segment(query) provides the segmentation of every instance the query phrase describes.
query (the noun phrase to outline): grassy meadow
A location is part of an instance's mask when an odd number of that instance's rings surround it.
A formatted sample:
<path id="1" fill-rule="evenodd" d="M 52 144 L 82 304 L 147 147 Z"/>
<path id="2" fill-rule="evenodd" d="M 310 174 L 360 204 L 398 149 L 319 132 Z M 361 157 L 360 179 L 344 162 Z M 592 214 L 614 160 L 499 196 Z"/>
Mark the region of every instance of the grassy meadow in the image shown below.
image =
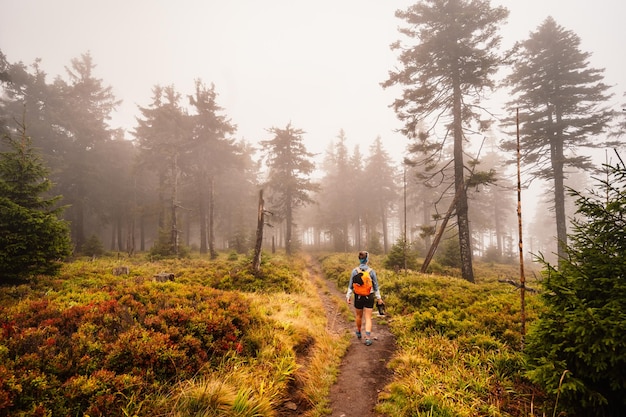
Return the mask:
<path id="1" fill-rule="evenodd" d="M 327 320 L 318 290 L 324 283 L 311 276 L 304 255 L 264 254 L 260 275 L 252 274 L 249 257 L 224 253 L 215 261 L 195 255 L 187 259 L 149 261 L 139 255 L 129 259 L 107 258 L 78 260 L 64 265 L 59 277 L 40 277 L 27 284 L 0 287 L 0 416 L 276 416 L 283 407 L 296 404 L 304 416 L 323 416 L 330 412 L 326 397 L 352 334 L 335 331 Z M 379 411 L 391 416 L 550 416 L 555 403 L 524 379 L 524 358 L 520 351 L 519 292 L 511 285 L 498 282 L 499 278 L 516 278 L 516 268 L 498 265 L 476 265 L 476 285 L 454 277 L 382 270 L 382 258 L 373 256 L 372 265 L 376 268 L 389 314 L 388 323 L 397 340 L 398 350 L 390 362 L 395 377 L 380 396 Z M 317 254 L 326 277 L 344 287 L 354 263 L 354 254 Z M 527 321 L 532 323 L 540 306 L 532 294 L 527 294 Z M 155 274 L 174 273 L 174 282 L 154 280 Z M 116 268 L 124 265 L 130 274 L 114 275 Z M 344 303 L 340 303 L 346 316 L 352 314 Z"/>

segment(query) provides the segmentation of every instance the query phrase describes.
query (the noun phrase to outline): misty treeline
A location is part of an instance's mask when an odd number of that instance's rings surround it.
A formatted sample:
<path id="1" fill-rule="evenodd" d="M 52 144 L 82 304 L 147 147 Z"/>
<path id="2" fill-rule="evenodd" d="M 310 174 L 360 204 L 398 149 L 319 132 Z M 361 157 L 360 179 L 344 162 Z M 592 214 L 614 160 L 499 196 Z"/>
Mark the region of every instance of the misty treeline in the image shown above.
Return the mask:
<path id="1" fill-rule="evenodd" d="M 13 134 L 13 126 L 24 120 L 25 130 L 44 157 L 54 184 L 54 192 L 63 196 L 64 216 L 70 222 L 72 241 L 78 253 L 93 254 L 95 237 L 108 250 L 130 252 L 152 250 L 162 255 L 194 248 L 205 254 L 227 248 L 240 252 L 248 251 L 254 242 L 258 189 L 268 187 L 266 243 L 286 247 L 303 244 L 340 251 L 362 246 L 379 253 L 389 251 L 390 237 L 399 234 L 404 177 L 387 153 L 379 136 L 363 153 L 359 146 L 349 150 L 345 131 L 332 138 L 320 165 L 314 162 L 316 156 L 305 149 L 306 132 L 290 125 L 283 128 L 269 127 L 258 148 L 235 138 L 236 126 L 218 104 L 216 89 L 197 80 L 193 94 L 184 95 L 170 86 L 154 86 L 152 103 L 138 107 L 139 116 L 129 139 L 122 131 L 108 128 L 107 120 L 118 101 L 104 82 L 93 75 L 95 64 L 88 52 L 73 60 L 68 68 L 68 81 L 57 77 L 51 85 L 37 62 L 30 69 L 20 63 L 6 65 L 9 82 L 5 84 L 6 100 L 3 107 L 5 129 Z M 441 196 L 425 182 L 407 179 L 409 224 L 431 224 Z M 409 229 L 410 236 L 427 241 L 433 229 L 422 226 Z M 488 207 L 498 200 L 484 191 L 477 203 Z M 482 230 L 490 230 L 490 215 L 475 218 Z M 485 164 L 497 164 L 498 157 L 492 153 L 485 158 Z M 495 211 L 496 207 L 477 210 L 478 214 Z M 500 235 L 510 237 L 511 230 L 503 228 Z M 415 177 L 417 170 L 409 168 L 407 177 Z M 289 225 L 295 226 L 299 232 L 291 233 Z M 293 243 L 285 237 L 293 235 Z"/>
<path id="2" fill-rule="evenodd" d="M 332 210 L 351 211 L 350 196 L 332 189 L 347 183 L 357 184 L 366 168 L 361 156 L 356 157 L 356 166 L 352 168 L 346 165 L 353 163 L 335 158 L 334 150 L 330 149 L 324 164 L 328 171 L 333 163 L 344 171 L 340 178 L 313 180 L 315 170 L 322 171 L 304 145 L 305 131 L 290 125 L 268 128 L 259 148 L 235 138 L 236 126 L 219 105 L 215 88 L 197 80 L 192 94 L 177 92 L 173 86 L 155 86 L 152 90 L 152 102 L 138 107 L 137 124 L 126 138 L 123 131 L 109 128 L 108 121 L 118 101 L 103 81 L 94 76 L 95 65 L 90 54 L 86 53 L 73 60 L 67 69 L 67 80 L 58 77 L 50 84 L 38 62 L 29 67 L 3 61 L 4 96 L 2 109 L 3 131 L 9 135 L 16 135 L 22 128 L 32 139 L 33 146 L 40 150 L 50 171 L 50 178 L 55 185 L 53 192 L 63 197 L 64 217 L 69 221 L 74 252 L 90 255 L 103 245 L 107 250 L 133 252 L 151 250 L 156 255 L 181 255 L 191 248 L 216 256 L 218 248 L 246 252 L 254 245 L 259 189 L 266 188 L 269 231 L 266 243 L 284 247 L 289 251 L 300 242 L 302 233 L 292 232 L 292 227 L 302 230 L 314 230 L 312 240 L 317 245 L 340 240 L 336 247 L 346 248 L 347 232 L 343 224 L 336 228 L 334 214 L 329 212 L 326 203 L 317 204 L 310 218 L 294 218 L 298 208 L 333 197 Z M 384 187 L 392 188 L 394 178 L 380 176 L 385 170 L 391 172 L 391 162 L 379 143 L 378 155 L 372 157 L 372 162 L 386 165 L 377 168 L 378 176 L 370 175 L 368 188 L 375 191 L 380 181 Z M 375 230 L 379 211 L 378 199 L 375 207 L 364 201 L 358 212 L 371 220 L 359 220 L 365 229 Z M 389 193 L 381 193 L 380 197 L 390 197 Z M 392 197 L 386 206 L 396 203 Z M 323 186 L 332 180 L 333 186 Z"/>
<path id="3" fill-rule="evenodd" d="M 3 89 L 0 124 L 4 134 L 15 134 L 19 120 L 48 165 L 55 193 L 62 195 L 63 215 L 70 223 L 72 242 L 77 253 L 89 253 L 102 245 L 108 250 L 129 252 L 152 250 L 156 254 L 181 254 L 191 248 L 214 255 L 219 248 L 247 252 L 255 242 L 259 189 L 265 189 L 267 217 L 265 244 L 292 250 L 300 244 L 341 251 L 363 248 L 387 254 L 396 239 L 405 237 L 415 250 L 426 251 L 445 213 L 452 209 L 455 221 L 449 223 L 444 251 L 455 255 L 464 277 L 473 282 L 472 257 L 478 254 L 492 260 L 513 259 L 517 245 L 515 185 L 509 164 L 516 158 L 516 128 L 521 139 L 521 160 L 527 177 L 546 181 L 549 193 L 535 233 L 531 232 L 532 251 L 557 251 L 552 235 L 566 244 L 567 203 L 565 197 L 568 180 L 580 185 L 596 167 L 578 148 L 617 146 L 609 141 L 625 130 L 610 105 L 610 87 L 603 83 L 603 70 L 590 67 L 591 54 L 580 50 L 580 39 L 550 17 L 509 51 L 501 51 L 499 32 L 509 13 L 504 7 L 492 8 L 488 2 L 426 0 L 395 14 L 405 25 L 399 29 L 402 39 L 390 46 L 397 51 L 399 64 L 381 84 L 383 88 L 399 87 L 403 92 L 392 104 L 407 139 L 407 157 L 398 167 L 385 150 L 383 137 L 357 139 L 369 147 L 347 149 L 347 133 L 340 129 L 334 138 L 308 138 L 305 126 L 268 126 L 264 137 L 254 138 L 260 147 L 237 137 L 237 124 L 219 104 L 218 88 L 197 78 L 194 91 L 177 91 L 174 86 L 153 85 L 151 102 L 138 104 L 136 125 L 127 131 L 110 127 L 110 119 L 120 102 L 106 82 L 95 75 L 96 64 L 89 52 L 70 61 L 65 75 L 49 80 L 38 59 L 33 64 L 10 63 L 0 51 L 0 79 Z M 509 100 L 504 109 L 486 109 L 487 97 L 494 91 L 505 91 Z M 330 143 L 320 160 L 305 148 L 306 139 Z"/>

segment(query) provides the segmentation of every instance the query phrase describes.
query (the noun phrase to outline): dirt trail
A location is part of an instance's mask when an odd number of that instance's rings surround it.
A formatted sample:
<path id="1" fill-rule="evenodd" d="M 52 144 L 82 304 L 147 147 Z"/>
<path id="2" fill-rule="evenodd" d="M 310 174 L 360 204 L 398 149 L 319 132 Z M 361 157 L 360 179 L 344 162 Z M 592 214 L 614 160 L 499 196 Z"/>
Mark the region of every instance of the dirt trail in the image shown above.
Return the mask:
<path id="1" fill-rule="evenodd" d="M 341 364 L 337 381 L 330 390 L 329 400 L 332 411 L 331 417 L 380 417 L 381 415 L 374 412 L 374 407 L 377 402 L 378 395 L 384 387 L 391 375 L 386 366 L 395 349 L 395 339 L 382 319 L 378 317 L 376 309 L 373 314 L 373 322 L 372 335 L 375 339 L 371 346 L 366 346 L 363 339 L 359 340 L 354 336 Z M 329 297 L 338 297 L 340 301 L 345 303 L 345 288 L 338 289 L 336 285 L 323 277 L 320 267 L 315 261 L 311 260 L 311 271 L 323 282 L 328 286 L 328 292 L 321 288 L 319 292 L 324 304 L 328 319 L 328 331 L 343 332 L 348 331 L 354 334 L 355 325 L 353 320 L 347 321 L 338 309 L 337 304 Z M 351 305 L 350 310 L 354 311 Z"/>

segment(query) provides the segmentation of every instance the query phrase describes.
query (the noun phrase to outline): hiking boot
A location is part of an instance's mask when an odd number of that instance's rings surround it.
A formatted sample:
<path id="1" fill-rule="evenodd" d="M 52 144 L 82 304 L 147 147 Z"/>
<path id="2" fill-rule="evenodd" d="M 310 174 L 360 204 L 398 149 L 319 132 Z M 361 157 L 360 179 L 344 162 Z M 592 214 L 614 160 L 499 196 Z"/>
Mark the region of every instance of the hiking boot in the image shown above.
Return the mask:
<path id="1" fill-rule="evenodd" d="M 355 333 L 358 339 L 360 340 L 362 337 L 362 335 L 360 331 L 356 331 Z"/>
<path id="2" fill-rule="evenodd" d="M 372 340 L 370 339 L 366 339 L 365 341 L 365 345 L 367 346 L 371 346 L 372 344 Z"/>

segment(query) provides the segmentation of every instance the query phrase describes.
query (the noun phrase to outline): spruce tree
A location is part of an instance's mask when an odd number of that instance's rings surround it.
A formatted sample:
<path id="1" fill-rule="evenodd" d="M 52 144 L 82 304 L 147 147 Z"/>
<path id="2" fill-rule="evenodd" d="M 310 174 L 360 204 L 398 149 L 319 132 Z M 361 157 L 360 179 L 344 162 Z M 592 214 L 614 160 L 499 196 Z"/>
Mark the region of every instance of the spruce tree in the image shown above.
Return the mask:
<path id="1" fill-rule="evenodd" d="M 362 247 L 360 239 L 361 237 L 359 228 L 361 215 L 361 206 L 357 204 L 358 198 L 358 189 L 356 185 L 362 173 L 362 165 L 351 163 L 349 151 L 347 147 L 347 137 L 344 131 L 340 130 L 338 135 L 326 151 L 322 167 L 323 176 L 320 182 L 320 191 L 316 196 L 317 201 L 324 202 L 324 204 L 319 204 L 318 219 L 318 229 L 324 230 L 331 241 L 333 250 L 340 252 L 347 252 L 351 249 L 350 242 L 350 227 L 354 226 L 354 233 L 355 244 L 358 248 Z M 347 211 L 346 207 L 351 207 Z"/>
<path id="2" fill-rule="evenodd" d="M 309 178 L 316 167 L 311 159 L 314 155 L 306 150 L 303 140 L 303 130 L 292 127 L 290 123 L 283 129 L 273 127 L 267 131 L 273 135 L 272 139 L 260 141 L 269 171 L 267 183 L 271 191 L 269 201 L 273 207 L 272 212 L 278 217 L 285 220 L 285 250 L 288 255 L 292 254 L 295 242 L 292 242 L 295 212 L 299 208 L 314 202 L 310 194 L 317 191 L 320 187 Z"/>
<path id="3" fill-rule="evenodd" d="M 0 279 L 5 282 L 38 274 L 55 274 L 60 266 L 60 261 L 71 253 L 71 249 L 68 225 L 59 219 L 58 215 L 62 209 L 56 206 L 60 197 L 45 197 L 53 185 L 46 177 L 48 173 L 39 156 L 32 147 L 31 140 L 26 134 L 25 125 L 19 127 L 19 138 L 15 139 L 8 134 L 3 136 L 3 141 L 7 151 L 0 153 Z"/>
<path id="4" fill-rule="evenodd" d="M 401 132 L 409 138 L 414 138 L 423 130 L 430 132 L 441 130 L 440 138 L 447 143 L 451 136 L 453 144 L 454 192 L 456 196 L 455 210 L 460 244 L 461 270 L 464 279 L 474 283 L 471 234 L 469 224 L 469 209 L 465 182 L 468 169 L 464 162 L 465 154 L 464 144 L 471 140 L 475 132 L 485 131 L 489 124 L 481 110 L 481 103 L 484 97 L 495 85 L 494 78 L 502 61 L 497 51 L 500 43 L 499 26 L 508 16 L 508 10 L 503 7 L 492 7 L 487 0 L 421 0 L 404 11 L 398 9 L 396 16 L 406 21 L 407 25 L 399 31 L 408 37 L 407 45 L 399 41 L 391 47 L 399 52 L 400 69 L 389 72 L 389 78 L 382 84 L 385 88 L 396 86 L 404 88 L 401 97 L 395 100 L 392 106 L 403 125 Z M 440 142 L 439 150 L 438 155 L 446 148 Z"/>
<path id="5" fill-rule="evenodd" d="M 392 247 L 390 252 L 385 259 L 383 264 L 385 268 L 389 269 L 398 270 L 403 269 L 414 270 L 418 269 L 417 259 L 418 253 L 407 240 L 403 233 L 396 241 L 396 242 Z"/>
<path id="6" fill-rule="evenodd" d="M 369 231 L 368 238 L 371 238 L 379 224 L 381 229 L 382 245 L 382 253 L 388 253 L 389 249 L 389 243 L 388 218 L 393 210 L 394 206 L 398 199 L 398 187 L 396 183 L 397 174 L 391 158 L 387 152 L 383 147 L 383 141 L 379 135 L 370 148 L 370 155 L 365 164 L 361 184 L 367 184 L 368 197 L 367 195 L 368 204 L 363 204 L 366 216 L 365 221 L 366 226 Z M 374 254 L 373 248 L 368 248 Z M 362 194 L 359 199 L 362 201 Z"/>
<path id="7" fill-rule="evenodd" d="M 557 24 L 553 18 L 549 17 L 528 38 L 513 48 L 513 71 L 505 81 L 511 88 L 512 100 L 507 104 L 511 114 L 516 114 L 516 109 L 521 110 L 519 119 L 522 156 L 522 163 L 530 167 L 532 177 L 548 181 L 551 185 L 556 223 L 557 251 L 560 258 L 565 255 L 563 248 L 567 245 L 567 224 L 565 183 L 569 172 L 591 171 L 595 168 L 590 156 L 582 155 L 578 148 L 605 147 L 604 135 L 614 113 L 605 105 L 611 97 L 608 86 L 603 81 L 603 70 L 590 67 L 589 61 L 591 54 L 580 50 L 581 39 L 574 33 Z M 518 145 L 514 134 L 502 144 L 506 151 L 514 151 Z M 517 122 L 512 118 L 508 122 L 515 127 Z"/>
<path id="8" fill-rule="evenodd" d="M 577 203 L 577 216 L 572 222 L 573 231 L 569 236 L 569 245 L 564 248 L 566 256 L 560 260 L 558 269 L 544 261 L 543 299 L 546 307 L 533 330 L 529 334 L 527 351 L 531 367 L 530 375 L 533 380 L 545 386 L 549 392 L 559 396 L 559 404 L 576 416 L 626 416 L 626 169 L 623 164 L 616 167 L 609 167 L 610 173 L 597 189 L 586 197 L 575 191 L 569 191 Z"/>

